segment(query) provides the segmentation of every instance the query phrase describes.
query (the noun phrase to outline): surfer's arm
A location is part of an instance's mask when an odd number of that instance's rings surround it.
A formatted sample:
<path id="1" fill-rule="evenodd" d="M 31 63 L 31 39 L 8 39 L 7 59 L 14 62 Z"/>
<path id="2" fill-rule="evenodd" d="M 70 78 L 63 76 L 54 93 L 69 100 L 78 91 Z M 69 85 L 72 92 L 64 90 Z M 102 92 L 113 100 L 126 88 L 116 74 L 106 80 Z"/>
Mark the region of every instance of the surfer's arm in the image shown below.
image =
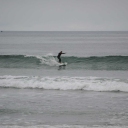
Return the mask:
<path id="1" fill-rule="evenodd" d="M 63 53 L 61 54 L 65 54 L 67 53 Z"/>

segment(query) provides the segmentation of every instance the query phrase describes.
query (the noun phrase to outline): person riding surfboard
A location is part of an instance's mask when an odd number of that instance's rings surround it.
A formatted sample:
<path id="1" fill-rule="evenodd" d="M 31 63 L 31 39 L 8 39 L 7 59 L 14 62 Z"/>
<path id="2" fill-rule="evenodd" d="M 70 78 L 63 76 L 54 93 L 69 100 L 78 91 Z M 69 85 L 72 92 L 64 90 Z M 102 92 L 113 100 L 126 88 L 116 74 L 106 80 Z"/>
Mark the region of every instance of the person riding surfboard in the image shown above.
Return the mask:
<path id="1" fill-rule="evenodd" d="M 59 59 L 59 63 L 61 63 L 61 57 L 60 59 L 61 54 L 65 54 L 67 53 L 63 53 L 61 50 L 58 54 L 57 58 Z"/>

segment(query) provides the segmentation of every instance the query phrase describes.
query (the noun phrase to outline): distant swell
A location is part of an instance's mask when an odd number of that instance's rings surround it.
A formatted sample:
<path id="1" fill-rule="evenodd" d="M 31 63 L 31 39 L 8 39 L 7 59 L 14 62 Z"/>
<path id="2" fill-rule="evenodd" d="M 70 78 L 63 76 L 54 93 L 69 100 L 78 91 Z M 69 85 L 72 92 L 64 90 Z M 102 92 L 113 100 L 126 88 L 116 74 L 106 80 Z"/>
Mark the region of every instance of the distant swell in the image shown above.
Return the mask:
<path id="1" fill-rule="evenodd" d="M 96 56 L 86 57 L 81 57 L 69 56 L 71 57 L 65 56 L 67 57 L 62 56 L 62 61 L 68 63 L 67 68 L 68 69 L 77 69 L 94 70 L 128 70 L 128 56 L 104 56 L 100 57 Z M 57 58 L 51 54 L 50 54 L 43 56 L 25 55 L 0 55 L 0 68 L 48 68 L 52 66 L 54 69 L 54 66 L 58 66 Z"/>
<path id="2" fill-rule="evenodd" d="M 24 88 L 24 89 L 26 88 L 50 90 L 76 90 L 93 91 L 112 91 L 116 92 L 120 91 L 124 92 L 128 92 L 128 80 L 126 79 L 120 79 L 110 78 L 92 77 L 65 77 L 67 76 L 59 77 L 60 76 L 52 77 L 47 77 L 31 76 L 33 77 L 27 76 L 0 76 L 0 88 L 20 88 L 18 89 Z"/>

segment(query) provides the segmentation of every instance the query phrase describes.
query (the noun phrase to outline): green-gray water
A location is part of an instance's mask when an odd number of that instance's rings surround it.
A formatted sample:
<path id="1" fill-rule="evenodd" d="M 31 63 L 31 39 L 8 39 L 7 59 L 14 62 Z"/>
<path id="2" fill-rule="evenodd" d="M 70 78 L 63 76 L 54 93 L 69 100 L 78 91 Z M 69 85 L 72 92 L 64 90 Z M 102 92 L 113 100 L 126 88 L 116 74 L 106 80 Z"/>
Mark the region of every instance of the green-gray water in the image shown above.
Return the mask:
<path id="1" fill-rule="evenodd" d="M 1 32 L 0 35 L 0 104 L 0 128 L 6 128 L 11 127 L 22 128 L 26 127 L 33 128 L 68 128 L 82 128 L 95 127 L 102 128 L 100 127 L 109 128 L 124 128 L 128 127 L 128 108 L 127 110 L 128 102 L 128 50 L 128 32 Z M 59 67 L 58 64 L 57 55 L 61 50 L 67 54 L 62 55 L 62 62 L 68 62 L 67 66 L 63 67 Z"/>

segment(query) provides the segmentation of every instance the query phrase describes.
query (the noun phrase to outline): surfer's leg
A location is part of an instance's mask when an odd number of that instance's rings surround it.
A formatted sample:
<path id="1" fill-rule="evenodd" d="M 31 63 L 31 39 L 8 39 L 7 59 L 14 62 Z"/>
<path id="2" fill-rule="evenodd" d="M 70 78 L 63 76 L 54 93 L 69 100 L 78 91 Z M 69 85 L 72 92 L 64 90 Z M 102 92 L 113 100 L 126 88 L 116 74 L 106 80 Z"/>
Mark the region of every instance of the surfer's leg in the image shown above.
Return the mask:
<path id="1" fill-rule="evenodd" d="M 61 58 L 59 57 L 57 57 L 59 61 L 60 64 L 61 62 Z"/>
<path id="2" fill-rule="evenodd" d="M 61 58 L 59 58 L 59 63 L 61 63 Z"/>

